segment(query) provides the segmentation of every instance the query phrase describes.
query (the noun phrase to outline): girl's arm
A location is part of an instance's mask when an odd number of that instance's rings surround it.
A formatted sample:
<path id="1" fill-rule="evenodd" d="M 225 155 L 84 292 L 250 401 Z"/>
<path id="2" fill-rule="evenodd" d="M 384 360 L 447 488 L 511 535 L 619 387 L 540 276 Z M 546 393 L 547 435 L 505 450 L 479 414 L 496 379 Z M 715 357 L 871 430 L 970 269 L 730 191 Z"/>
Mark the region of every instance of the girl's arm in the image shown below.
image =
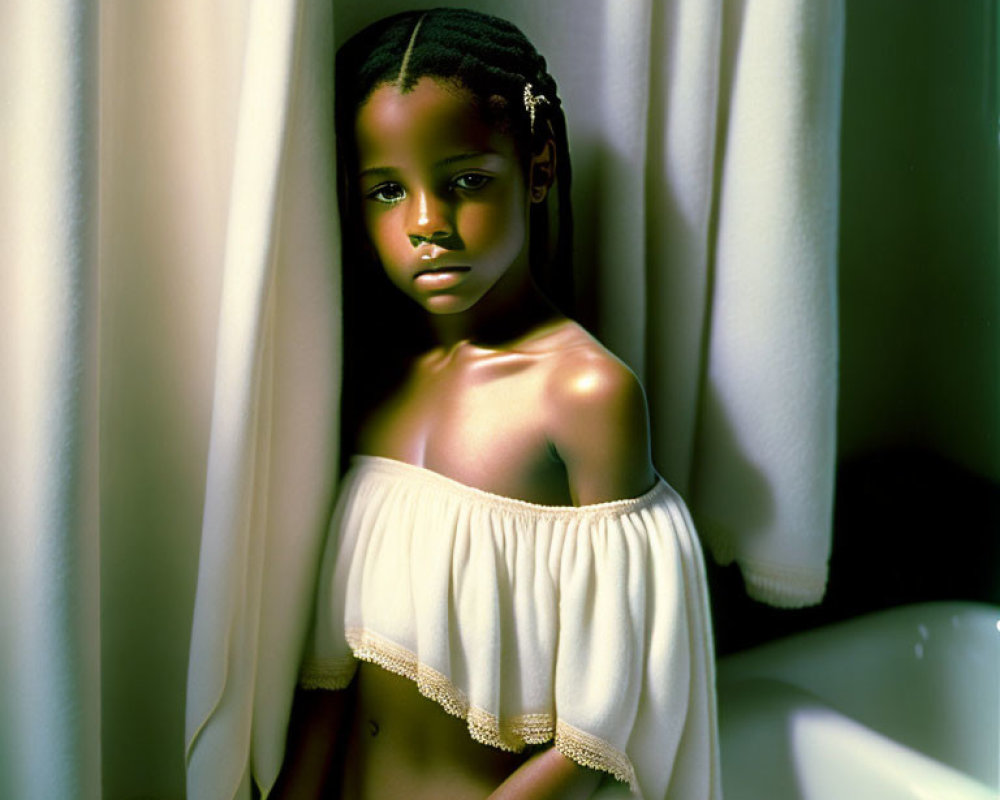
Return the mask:
<path id="1" fill-rule="evenodd" d="M 566 467 L 571 495 L 575 504 L 582 505 L 639 496 L 651 487 L 655 478 L 650 456 L 648 417 L 644 393 L 635 375 L 620 362 L 602 354 L 573 360 L 556 371 L 546 396 L 549 438 Z M 579 765 L 552 747 L 529 758 L 490 795 L 490 800 L 542 800 L 548 798 L 588 798 L 595 791 L 603 773 Z"/>
<path id="2" fill-rule="evenodd" d="M 489 796 L 488 800 L 584 800 L 591 797 L 603 774 L 578 764 L 565 756 L 552 746 L 531 757 L 514 772 Z"/>
<path id="3" fill-rule="evenodd" d="M 565 467 L 573 504 L 582 505 L 637 497 L 651 488 L 656 477 L 651 463 L 648 412 L 642 386 L 629 368 L 606 353 L 590 353 L 569 359 L 554 372 L 545 396 L 548 436 Z"/>
<path id="4" fill-rule="evenodd" d="M 284 764 L 274 788 L 268 796 L 270 800 L 297 800 L 327 796 L 327 787 L 339 787 L 342 781 L 343 759 L 347 741 L 347 707 L 351 690 L 306 690 L 298 689 L 295 696 L 289 727 Z"/>

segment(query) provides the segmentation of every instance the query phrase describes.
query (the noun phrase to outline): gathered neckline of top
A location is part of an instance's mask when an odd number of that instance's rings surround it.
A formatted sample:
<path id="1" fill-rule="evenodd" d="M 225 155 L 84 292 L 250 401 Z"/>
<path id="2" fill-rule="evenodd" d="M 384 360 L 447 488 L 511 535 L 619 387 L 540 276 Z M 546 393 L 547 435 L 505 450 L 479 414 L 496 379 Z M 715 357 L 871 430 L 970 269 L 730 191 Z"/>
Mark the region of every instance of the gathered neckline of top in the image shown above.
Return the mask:
<path id="1" fill-rule="evenodd" d="M 564 515 L 568 513 L 594 512 L 603 513 L 620 513 L 629 511 L 649 504 L 670 488 L 658 474 L 653 485 L 644 493 L 635 497 L 581 505 L 545 505 L 487 491 L 462 482 L 429 468 L 388 457 L 364 454 L 356 454 L 351 457 L 352 467 L 373 468 L 398 475 L 408 475 L 460 495 L 464 495 L 487 502 L 494 506 L 502 506 L 515 510 L 540 514 Z"/>

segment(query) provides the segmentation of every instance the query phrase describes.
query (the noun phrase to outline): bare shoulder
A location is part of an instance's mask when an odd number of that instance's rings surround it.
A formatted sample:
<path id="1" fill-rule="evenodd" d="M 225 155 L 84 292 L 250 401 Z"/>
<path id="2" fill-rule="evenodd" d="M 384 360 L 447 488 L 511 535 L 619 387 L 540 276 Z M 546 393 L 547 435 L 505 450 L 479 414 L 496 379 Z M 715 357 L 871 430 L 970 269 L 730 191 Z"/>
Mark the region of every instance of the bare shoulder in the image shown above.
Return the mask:
<path id="1" fill-rule="evenodd" d="M 648 412 L 645 395 L 640 382 L 632 370 L 575 323 L 564 332 L 560 348 L 552 352 L 546 376 L 545 402 L 548 435 L 551 443 L 565 466 L 574 502 L 584 504 L 637 496 L 649 488 L 654 479 L 650 456 Z"/>
<path id="2" fill-rule="evenodd" d="M 591 408 L 594 412 L 614 414 L 618 412 L 639 411 L 645 412 L 645 401 L 643 389 L 637 377 L 630 368 L 580 328 L 579 334 L 570 345 L 560 350 L 553 358 L 547 381 L 547 388 L 553 399 L 565 411 L 585 411 Z"/>

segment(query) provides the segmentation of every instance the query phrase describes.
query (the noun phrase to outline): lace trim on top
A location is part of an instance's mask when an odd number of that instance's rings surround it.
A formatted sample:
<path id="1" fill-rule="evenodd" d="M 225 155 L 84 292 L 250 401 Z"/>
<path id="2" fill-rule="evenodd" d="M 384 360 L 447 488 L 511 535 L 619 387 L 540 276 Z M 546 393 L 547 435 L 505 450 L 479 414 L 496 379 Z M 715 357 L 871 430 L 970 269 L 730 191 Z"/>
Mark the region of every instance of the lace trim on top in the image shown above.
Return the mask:
<path id="1" fill-rule="evenodd" d="M 520 715 L 502 720 L 490 712 L 470 705 L 467 695 L 439 671 L 419 661 L 412 652 L 370 631 L 362 629 L 347 629 L 345 637 L 357 659 L 371 663 L 413 681 L 422 695 L 438 703 L 447 713 L 465 720 L 471 737 L 479 743 L 515 753 L 521 752 L 526 745 L 538 745 L 553 741 L 557 750 L 575 762 L 589 768 L 609 773 L 636 792 L 638 786 L 633 766 L 626 754 L 607 742 L 546 713 Z M 305 666 L 300 682 L 303 688 L 343 689 L 353 676 L 355 666 L 352 659 L 350 665 L 345 661 L 314 662 Z"/>

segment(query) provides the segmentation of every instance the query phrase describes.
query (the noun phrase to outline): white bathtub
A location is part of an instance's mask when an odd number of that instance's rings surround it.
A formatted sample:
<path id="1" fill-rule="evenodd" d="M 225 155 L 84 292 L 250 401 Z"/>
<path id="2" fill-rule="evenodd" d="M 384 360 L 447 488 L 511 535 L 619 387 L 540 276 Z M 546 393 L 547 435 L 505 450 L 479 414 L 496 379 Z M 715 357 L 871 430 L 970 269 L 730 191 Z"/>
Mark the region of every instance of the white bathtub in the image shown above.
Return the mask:
<path id="1" fill-rule="evenodd" d="M 897 608 L 798 635 L 721 659 L 718 670 L 720 729 L 725 800 L 996 800 L 1000 797 L 1000 608 L 970 603 L 934 603 Z"/>

